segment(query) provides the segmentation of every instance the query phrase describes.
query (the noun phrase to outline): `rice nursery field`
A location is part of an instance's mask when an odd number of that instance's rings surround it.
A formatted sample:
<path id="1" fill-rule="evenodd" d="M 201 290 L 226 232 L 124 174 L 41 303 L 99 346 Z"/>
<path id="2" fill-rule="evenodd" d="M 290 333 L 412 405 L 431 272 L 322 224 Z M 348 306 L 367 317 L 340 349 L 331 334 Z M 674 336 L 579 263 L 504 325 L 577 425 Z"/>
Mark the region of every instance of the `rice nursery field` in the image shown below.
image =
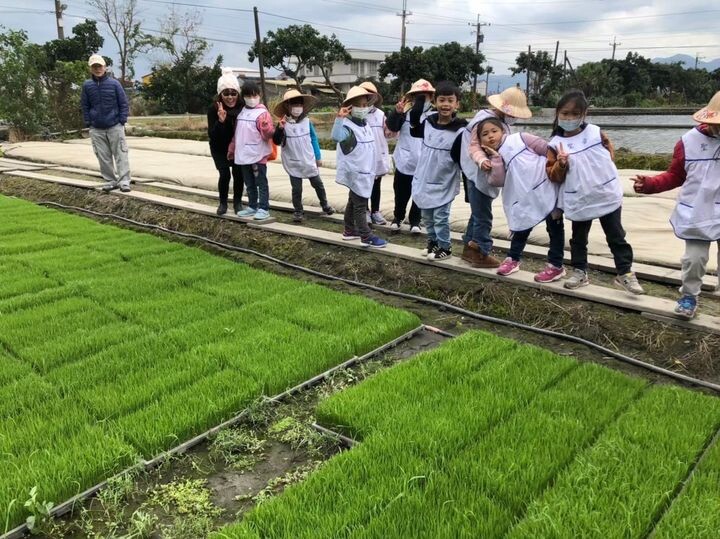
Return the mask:
<path id="1" fill-rule="evenodd" d="M 624 538 L 647 537 L 652 531 L 657 538 L 715 538 L 720 536 L 720 445 L 711 446 L 682 492 L 681 487 L 720 427 L 720 399 L 681 388 L 654 384 L 594 364 L 582 363 L 541 349 L 479 332 L 471 332 L 385 371 L 322 402 L 318 410 L 319 421 L 362 442 L 330 460 L 304 482 L 290 487 L 281 495 L 255 508 L 240 522 L 216 533 L 212 539 L 349 537 L 356 538 Z"/>
<path id="2" fill-rule="evenodd" d="M 19 524 L 26 515 L 23 505 L 32 486 L 38 486 L 37 500 L 59 503 L 138 460 L 156 455 L 230 417 L 263 394 L 273 395 L 356 355 L 360 355 L 420 325 L 417 316 L 358 297 L 260 271 L 187 246 L 0 196 L 0 489 L 1 530 Z"/>

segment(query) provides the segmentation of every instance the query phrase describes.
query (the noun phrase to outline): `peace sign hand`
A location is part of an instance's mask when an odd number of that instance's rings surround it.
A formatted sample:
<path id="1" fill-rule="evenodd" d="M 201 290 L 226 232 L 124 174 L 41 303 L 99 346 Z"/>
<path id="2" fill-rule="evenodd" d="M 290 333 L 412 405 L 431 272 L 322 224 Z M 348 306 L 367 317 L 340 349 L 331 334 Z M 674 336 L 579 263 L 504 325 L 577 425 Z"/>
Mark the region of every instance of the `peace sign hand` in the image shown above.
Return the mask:
<path id="1" fill-rule="evenodd" d="M 218 112 L 217 110 L 218 116 L 218 120 L 220 123 L 224 123 L 227 117 L 227 112 L 224 108 L 222 102 L 218 102 Z"/>
<path id="2" fill-rule="evenodd" d="M 557 153 L 557 159 L 559 163 L 563 168 L 567 167 L 569 159 L 569 153 L 565 149 L 561 141 L 558 146 Z"/>
<path id="3" fill-rule="evenodd" d="M 497 151 L 491 147 L 490 146 L 482 145 L 481 147 L 488 157 L 493 158 L 491 157 L 496 157 L 499 155 Z"/>
<path id="4" fill-rule="evenodd" d="M 338 118 L 345 118 L 349 116 L 351 112 L 351 107 L 341 107 L 338 112 L 337 115 Z"/>

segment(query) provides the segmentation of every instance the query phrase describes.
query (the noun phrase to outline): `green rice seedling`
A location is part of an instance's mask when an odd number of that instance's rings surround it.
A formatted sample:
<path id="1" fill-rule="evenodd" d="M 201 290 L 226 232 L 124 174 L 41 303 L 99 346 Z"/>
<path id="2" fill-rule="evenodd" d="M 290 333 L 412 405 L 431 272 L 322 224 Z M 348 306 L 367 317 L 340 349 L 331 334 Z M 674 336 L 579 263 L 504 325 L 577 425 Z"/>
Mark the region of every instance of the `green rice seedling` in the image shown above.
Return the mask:
<path id="1" fill-rule="evenodd" d="M 45 288 L 37 292 L 30 292 L 0 300 L 0 314 L 5 315 L 37 307 L 41 305 L 53 303 L 63 299 L 69 298 L 75 295 L 73 291 L 69 287 L 57 285 L 49 288 Z"/>
<path id="2" fill-rule="evenodd" d="M 720 532 L 720 445 L 716 442 L 711 448 L 692 476 L 686 490 L 674 502 L 668 513 L 663 516 L 655 530 L 657 539 L 716 538 Z"/>
<path id="3" fill-rule="evenodd" d="M 131 322 L 139 324 L 157 331 L 174 327 L 188 320 L 197 320 L 212 315 L 217 309 L 216 304 L 203 294 L 187 288 L 167 291 L 154 297 L 131 300 L 113 305 L 113 310 Z"/>
<path id="4" fill-rule="evenodd" d="M 574 537 L 642 537 L 650 531 L 655 517 L 669 501 L 671 493 L 688 472 L 690 466 L 720 423 L 720 400 L 673 387 L 656 387 L 647 392 L 600 437 L 595 445 L 579 455 L 568 469 L 558 477 L 552 488 L 529 507 L 526 517 L 510 532 L 509 537 L 542 537 L 551 536 Z"/>
<path id="5" fill-rule="evenodd" d="M 18 380 L 31 372 L 30 367 L 25 363 L 19 361 L 7 355 L 0 348 L 0 388 Z"/>
<path id="6" fill-rule="evenodd" d="M 8 256 L 20 253 L 34 252 L 59 248 L 67 246 L 69 242 L 38 232 L 29 232 L 20 232 L 9 235 L 0 235 L 0 256 Z"/>

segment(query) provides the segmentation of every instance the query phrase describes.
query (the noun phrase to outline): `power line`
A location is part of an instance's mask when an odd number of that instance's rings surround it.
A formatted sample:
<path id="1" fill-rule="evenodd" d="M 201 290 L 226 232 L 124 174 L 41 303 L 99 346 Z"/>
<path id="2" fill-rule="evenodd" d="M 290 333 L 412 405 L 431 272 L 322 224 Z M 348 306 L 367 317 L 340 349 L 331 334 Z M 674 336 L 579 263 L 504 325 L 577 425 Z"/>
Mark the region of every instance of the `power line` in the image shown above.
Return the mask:
<path id="1" fill-rule="evenodd" d="M 711 10 L 703 10 L 679 12 L 648 15 L 628 16 L 607 18 L 559 21 L 534 22 L 528 23 L 514 23 L 510 24 L 492 23 L 496 26 L 525 26 L 546 25 L 567 24 L 584 23 L 589 22 L 622 21 L 632 19 L 658 18 L 670 16 L 693 14 L 715 13 L 720 12 L 720 9 L 715 9 Z"/>

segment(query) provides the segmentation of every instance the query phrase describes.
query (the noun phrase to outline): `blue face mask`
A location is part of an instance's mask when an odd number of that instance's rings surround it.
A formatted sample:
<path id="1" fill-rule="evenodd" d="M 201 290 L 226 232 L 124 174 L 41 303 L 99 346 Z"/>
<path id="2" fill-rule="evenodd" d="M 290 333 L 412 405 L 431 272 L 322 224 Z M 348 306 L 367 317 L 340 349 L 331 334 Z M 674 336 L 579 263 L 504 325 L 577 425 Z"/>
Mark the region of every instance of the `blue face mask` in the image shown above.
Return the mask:
<path id="1" fill-rule="evenodd" d="M 571 132 L 577 129 L 581 126 L 583 122 L 583 117 L 578 119 L 570 120 L 564 120 L 558 119 L 558 127 L 562 128 L 566 132 Z"/>

